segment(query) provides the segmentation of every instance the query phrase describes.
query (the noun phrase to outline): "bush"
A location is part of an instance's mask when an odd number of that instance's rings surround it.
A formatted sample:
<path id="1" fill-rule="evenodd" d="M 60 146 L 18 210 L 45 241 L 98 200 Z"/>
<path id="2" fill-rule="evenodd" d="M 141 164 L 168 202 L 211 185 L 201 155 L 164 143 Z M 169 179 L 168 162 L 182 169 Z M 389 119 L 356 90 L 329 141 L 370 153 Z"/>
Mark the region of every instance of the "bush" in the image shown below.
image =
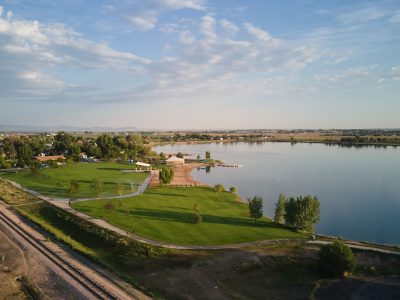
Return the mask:
<path id="1" fill-rule="evenodd" d="M 161 182 L 161 183 L 166 184 L 170 183 L 172 180 L 174 176 L 174 171 L 170 166 L 166 166 L 161 169 L 159 174 L 159 178 Z"/>
<path id="2" fill-rule="evenodd" d="M 202 223 L 202 218 L 199 212 L 196 212 L 194 218 L 194 223 L 197 224 Z"/>
<path id="3" fill-rule="evenodd" d="M 319 270 L 323 276 L 332 277 L 339 277 L 343 276 L 345 272 L 351 273 L 355 267 L 355 259 L 353 255 L 352 250 L 341 241 L 335 241 L 331 244 L 322 246 L 319 255 Z"/>
<path id="4" fill-rule="evenodd" d="M 237 193 L 237 188 L 235 186 L 231 186 L 233 187 L 230 187 L 230 192 L 233 193 Z"/>
<path id="5" fill-rule="evenodd" d="M 224 192 L 225 190 L 225 189 L 223 185 L 219 183 L 220 184 L 216 184 L 214 187 L 214 191 L 217 192 Z"/>

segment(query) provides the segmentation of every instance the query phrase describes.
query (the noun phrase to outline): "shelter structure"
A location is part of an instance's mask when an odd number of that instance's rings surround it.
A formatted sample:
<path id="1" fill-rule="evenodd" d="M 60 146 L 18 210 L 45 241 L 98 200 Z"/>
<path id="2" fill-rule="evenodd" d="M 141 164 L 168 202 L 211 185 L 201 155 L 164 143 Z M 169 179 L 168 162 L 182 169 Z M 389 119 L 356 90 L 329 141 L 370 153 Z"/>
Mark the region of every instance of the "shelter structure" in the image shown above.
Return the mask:
<path id="1" fill-rule="evenodd" d="M 183 158 L 179 158 L 176 156 L 172 156 L 166 160 L 166 163 L 169 165 L 184 165 L 185 163 L 185 159 Z"/>

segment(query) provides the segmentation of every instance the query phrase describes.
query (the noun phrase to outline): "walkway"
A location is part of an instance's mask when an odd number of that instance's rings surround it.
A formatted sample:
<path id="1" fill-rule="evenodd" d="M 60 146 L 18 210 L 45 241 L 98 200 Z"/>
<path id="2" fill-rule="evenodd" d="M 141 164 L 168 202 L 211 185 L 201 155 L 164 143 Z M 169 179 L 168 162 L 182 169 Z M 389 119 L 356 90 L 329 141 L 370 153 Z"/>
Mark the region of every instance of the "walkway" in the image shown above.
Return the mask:
<path id="1" fill-rule="evenodd" d="M 154 175 L 154 173 L 150 173 L 150 174 L 141 184 L 136 192 L 131 193 L 119 196 L 113 196 L 97 198 L 81 198 L 73 200 L 73 202 L 77 202 L 94 200 L 105 199 L 109 200 L 112 199 L 120 199 L 127 198 L 143 194 L 147 187 L 148 187 L 151 180 Z M 46 196 L 39 193 L 33 190 L 22 187 L 21 185 L 13 181 L 7 180 L 9 179 L 3 179 L 8 182 L 15 187 L 19 189 L 37 197 L 45 201 L 53 203 L 56 202 L 61 202 L 68 203 L 72 200 L 69 198 L 55 198 Z"/>
<path id="2" fill-rule="evenodd" d="M 265 245 L 276 244 L 293 241 L 305 241 L 298 239 L 279 239 L 240 243 L 227 245 L 205 246 L 200 246 L 196 245 L 192 246 L 180 245 L 171 244 L 146 238 L 140 236 L 126 231 L 107 222 L 101 219 L 98 219 L 76 210 L 69 206 L 69 199 L 57 198 L 52 198 L 44 196 L 36 192 L 22 187 L 17 183 L 7 180 L 9 182 L 15 187 L 38 197 L 43 200 L 47 201 L 68 212 L 96 225 L 120 235 L 128 237 L 138 242 L 160 247 L 171 249 L 184 250 L 215 250 L 238 249 L 246 247 L 252 247 Z M 357 244 L 357 242 L 344 242 L 347 246 L 353 249 L 372 251 L 387 254 L 400 255 L 400 248 L 398 251 L 366 246 L 366 245 Z M 116 199 L 130 197 L 137 195 L 142 194 L 151 181 L 153 173 L 141 184 L 139 189 L 134 193 L 127 195 L 102 198 L 103 199 Z M 329 244 L 332 242 L 319 240 L 315 240 L 311 241 L 307 241 L 308 244 L 315 244 L 322 245 Z M 99 198 L 87 198 L 83 199 L 75 200 L 75 202 L 93 200 L 99 200 Z"/>

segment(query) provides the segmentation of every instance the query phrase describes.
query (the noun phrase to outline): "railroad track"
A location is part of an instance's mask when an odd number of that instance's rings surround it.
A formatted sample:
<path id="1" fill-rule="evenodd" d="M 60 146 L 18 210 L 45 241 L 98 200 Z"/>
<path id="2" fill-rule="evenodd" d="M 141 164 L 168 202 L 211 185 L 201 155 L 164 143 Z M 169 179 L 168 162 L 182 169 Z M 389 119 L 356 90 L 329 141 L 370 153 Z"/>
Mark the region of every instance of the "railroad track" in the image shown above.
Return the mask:
<path id="1" fill-rule="evenodd" d="M 98 299 L 119 299 L 113 293 L 108 290 L 102 285 L 94 280 L 90 278 L 81 271 L 73 266 L 55 252 L 35 238 L 34 236 L 27 232 L 17 223 L 0 211 L 0 221 L 7 225 L 7 227 L 14 231 L 36 249 L 56 265 L 70 277 L 80 285 L 85 288 L 88 292 Z"/>

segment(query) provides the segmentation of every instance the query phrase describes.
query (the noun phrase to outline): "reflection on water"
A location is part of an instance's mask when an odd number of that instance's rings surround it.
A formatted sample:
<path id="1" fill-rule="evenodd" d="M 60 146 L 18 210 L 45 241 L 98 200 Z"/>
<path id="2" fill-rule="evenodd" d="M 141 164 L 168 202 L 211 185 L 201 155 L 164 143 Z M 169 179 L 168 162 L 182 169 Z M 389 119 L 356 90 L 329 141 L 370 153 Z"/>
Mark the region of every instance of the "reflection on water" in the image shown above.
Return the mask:
<path id="1" fill-rule="evenodd" d="M 353 239 L 395 244 L 400 244 L 400 149 L 392 147 L 343 147 L 319 144 L 261 143 L 214 143 L 212 144 L 184 144 L 155 147 L 155 151 L 167 153 L 178 152 L 190 153 L 204 157 L 205 151 L 210 151 L 213 158 L 222 160 L 226 163 L 243 165 L 243 168 L 226 168 L 222 167 L 195 169 L 192 174 L 198 180 L 211 185 L 222 182 L 227 189 L 231 186 L 236 186 L 240 195 L 245 198 L 259 194 L 264 200 L 264 211 L 267 216 L 273 216 L 275 203 L 280 192 L 292 196 L 311 194 L 319 197 L 321 204 L 321 219 L 317 227 L 317 232 Z"/>

